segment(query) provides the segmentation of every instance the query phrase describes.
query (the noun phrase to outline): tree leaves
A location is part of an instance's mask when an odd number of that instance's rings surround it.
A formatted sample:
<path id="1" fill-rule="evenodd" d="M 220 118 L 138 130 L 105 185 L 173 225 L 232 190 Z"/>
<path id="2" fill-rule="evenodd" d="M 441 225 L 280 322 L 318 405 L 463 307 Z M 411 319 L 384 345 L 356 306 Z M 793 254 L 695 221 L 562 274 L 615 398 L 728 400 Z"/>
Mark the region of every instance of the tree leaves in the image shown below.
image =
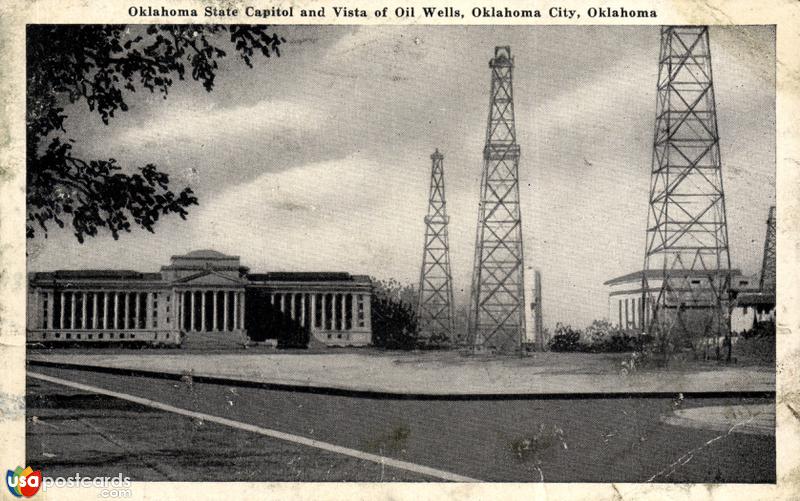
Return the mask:
<path id="1" fill-rule="evenodd" d="M 215 45 L 221 32 L 230 33 L 230 41 L 246 64 L 251 68 L 254 51 L 270 58 L 284 40 L 261 25 L 151 25 L 146 28 L 146 35 L 131 35 L 131 29 L 124 25 L 29 25 L 27 35 L 28 94 L 27 99 L 27 237 L 34 238 L 38 231 L 47 236 L 48 223 L 53 222 L 62 228 L 70 219 L 77 240 L 82 243 L 86 237 L 96 236 L 100 228 L 108 229 L 115 239 L 135 225 L 151 232 L 161 216 L 177 214 L 185 220 L 188 207 L 199 202 L 188 186 L 176 193 L 171 190 L 169 176 L 151 164 L 135 169 L 136 173 L 126 174 L 115 159 L 89 161 L 74 157 L 71 145 L 76 141 L 66 135 L 64 104 L 84 102 L 90 111 L 97 113 L 105 125 L 118 113 L 130 110 L 124 96 L 140 87 L 166 97 L 175 79 L 184 80 L 189 66 L 191 78 L 209 91 L 213 90 L 219 59 L 226 57 L 226 51 Z"/>

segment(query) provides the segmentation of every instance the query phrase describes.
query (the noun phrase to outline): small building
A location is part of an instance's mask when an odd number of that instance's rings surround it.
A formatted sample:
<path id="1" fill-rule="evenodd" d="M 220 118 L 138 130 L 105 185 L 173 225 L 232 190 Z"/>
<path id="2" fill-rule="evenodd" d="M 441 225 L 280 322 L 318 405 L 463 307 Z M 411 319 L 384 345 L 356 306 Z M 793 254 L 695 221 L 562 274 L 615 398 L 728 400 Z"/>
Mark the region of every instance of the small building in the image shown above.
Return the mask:
<path id="1" fill-rule="evenodd" d="M 651 292 L 656 293 L 661 286 L 662 270 L 647 270 L 634 272 L 608 280 L 603 284 L 609 287 L 608 300 L 608 317 L 610 322 L 624 329 L 643 332 L 652 316 L 652 308 L 642 300 L 647 296 L 645 292 Z M 744 276 L 739 269 L 731 269 L 730 273 L 731 277 L 731 292 L 734 297 L 737 292 L 752 289 L 758 282 L 752 277 Z M 706 272 L 692 272 L 688 277 L 692 284 L 700 287 L 709 280 Z M 737 316 L 741 313 L 734 308 L 731 319 L 731 325 L 738 324 Z M 650 291 L 643 290 L 643 276 L 646 276 Z"/>
<path id="2" fill-rule="evenodd" d="M 738 334 L 752 329 L 759 323 L 775 322 L 776 297 L 774 293 L 768 292 L 763 292 L 757 290 L 743 291 L 739 292 L 733 299 L 733 310 L 731 316 L 731 332 Z"/>
<path id="3" fill-rule="evenodd" d="M 221 345 L 270 340 L 289 346 L 307 346 L 312 339 L 325 346 L 363 346 L 371 343 L 371 281 L 369 277 L 336 272 L 311 273 L 297 272 L 250 273 L 237 256 L 230 256 L 211 250 L 197 250 L 184 255 L 172 256 L 170 263 L 154 273 L 125 270 L 64 270 L 30 273 L 28 277 L 27 341 L 32 342 L 88 342 L 105 343 L 133 341 L 160 344 L 197 343 L 203 341 Z"/>

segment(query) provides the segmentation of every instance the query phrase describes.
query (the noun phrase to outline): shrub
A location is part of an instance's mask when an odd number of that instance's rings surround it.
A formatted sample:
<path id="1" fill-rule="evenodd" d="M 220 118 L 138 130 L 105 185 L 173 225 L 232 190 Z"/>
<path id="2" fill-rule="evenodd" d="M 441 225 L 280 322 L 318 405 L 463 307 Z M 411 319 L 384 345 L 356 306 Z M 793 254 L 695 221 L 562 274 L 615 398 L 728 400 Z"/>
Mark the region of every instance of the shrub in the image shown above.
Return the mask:
<path id="1" fill-rule="evenodd" d="M 570 326 L 565 326 L 559 323 L 555 326 L 555 331 L 553 336 L 548 342 L 548 346 L 551 351 L 562 352 L 570 352 L 581 351 L 581 345 L 580 340 L 581 334 L 580 330 L 574 329 Z"/>
<path id="2" fill-rule="evenodd" d="M 600 345 L 606 342 L 611 336 L 618 335 L 622 332 L 619 328 L 614 326 L 606 320 L 594 320 L 590 326 L 586 328 L 584 338 L 589 345 Z"/>
<path id="3" fill-rule="evenodd" d="M 373 278 L 373 289 L 371 317 L 373 332 L 373 345 L 380 348 L 409 350 L 416 347 L 418 341 L 415 305 L 416 292 L 414 287 L 410 285 L 404 285 L 393 279 L 388 281 L 381 281 Z"/>
<path id="4" fill-rule="evenodd" d="M 776 327 L 774 321 L 764 322 L 756 323 L 753 328 L 742 333 L 741 337 L 735 345 L 734 352 L 738 358 L 759 363 L 774 364 L 776 357 Z"/>

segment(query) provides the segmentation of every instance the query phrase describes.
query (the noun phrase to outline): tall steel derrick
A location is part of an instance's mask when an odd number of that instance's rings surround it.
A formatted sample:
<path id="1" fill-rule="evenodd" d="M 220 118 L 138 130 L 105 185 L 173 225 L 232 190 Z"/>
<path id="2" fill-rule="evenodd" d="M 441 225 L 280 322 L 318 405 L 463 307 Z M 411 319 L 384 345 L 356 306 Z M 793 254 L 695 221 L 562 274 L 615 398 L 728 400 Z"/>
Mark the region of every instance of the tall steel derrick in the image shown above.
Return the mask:
<path id="1" fill-rule="evenodd" d="M 705 341 L 706 349 L 713 338 L 719 356 L 718 338 L 729 339 L 728 305 L 730 280 L 730 262 L 727 227 L 708 29 L 704 26 L 669 26 L 662 28 L 657 91 L 657 107 L 654 134 L 647 232 L 643 279 L 643 313 L 654 320 L 647 325 L 650 333 L 656 328 L 668 333 L 674 341 L 698 347 L 698 341 Z"/>
<path id="2" fill-rule="evenodd" d="M 453 293 L 449 251 L 448 224 L 449 220 L 446 209 L 443 163 L 443 156 L 437 149 L 431 156 L 432 162 L 428 210 L 424 220 L 426 225 L 424 249 L 419 283 L 417 317 L 420 329 L 421 342 L 439 342 L 452 341 L 454 332 Z"/>
<path id="3" fill-rule="evenodd" d="M 490 101 L 482 175 L 469 318 L 469 342 L 475 351 L 520 352 L 525 334 L 525 311 L 523 269 L 523 249 L 518 177 L 520 150 L 516 140 L 513 99 L 512 78 L 514 63 L 509 46 L 496 47 L 494 57 L 489 63 L 491 74 Z"/>
<path id="4" fill-rule="evenodd" d="M 767 223 L 767 229 L 763 253 L 763 258 L 760 279 L 760 289 L 762 293 L 770 293 L 774 294 L 776 290 L 776 206 L 770 207 Z"/>

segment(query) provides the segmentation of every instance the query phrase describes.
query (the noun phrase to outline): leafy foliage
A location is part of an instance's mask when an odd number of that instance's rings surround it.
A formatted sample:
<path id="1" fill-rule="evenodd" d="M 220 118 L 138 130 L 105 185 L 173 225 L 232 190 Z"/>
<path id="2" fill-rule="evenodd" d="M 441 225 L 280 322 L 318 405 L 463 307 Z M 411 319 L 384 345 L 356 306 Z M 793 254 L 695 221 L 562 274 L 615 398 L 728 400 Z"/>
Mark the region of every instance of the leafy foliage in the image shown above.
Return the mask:
<path id="1" fill-rule="evenodd" d="M 378 280 L 372 277 L 373 287 L 371 318 L 373 334 L 373 346 L 391 349 L 414 349 L 418 343 L 416 311 L 415 313 L 416 289 L 412 285 L 402 284 L 396 280 L 392 279 L 386 281 Z"/>
<path id="2" fill-rule="evenodd" d="M 558 323 L 555 328 L 554 336 L 548 341 L 548 346 L 551 351 L 562 352 L 570 352 L 579 351 L 580 347 L 580 339 L 581 335 L 580 331 L 569 326 Z"/>
<path id="3" fill-rule="evenodd" d="M 32 239 L 39 229 L 46 237 L 50 221 L 61 227 L 70 219 L 77 240 L 82 243 L 87 236 L 95 236 L 100 228 L 107 228 L 116 240 L 121 232 L 129 232 L 133 223 L 151 232 L 161 216 L 174 213 L 185 219 L 188 207 L 197 204 L 197 199 L 188 187 L 176 193 L 171 190 L 169 176 L 152 164 L 137 168 L 135 173 L 129 175 L 115 159 L 89 160 L 79 158 L 73 154 L 74 139 L 65 130 L 65 106 L 83 103 L 106 124 L 119 112 L 129 111 L 126 96 L 140 88 L 166 97 L 175 80 L 184 80 L 188 74 L 208 91 L 213 90 L 219 60 L 228 55 L 219 44 L 222 33 L 229 34 L 229 43 L 249 67 L 258 53 L 264 56 L 280 55 L 279 48 L 283 40 L 264 26 L 250 25 L 154 25 L 146 28 L 121 25 L 29 25 L 27 33 L 27 60 L 28 82 L 27 105 L 27 236 Z"/>
<path id="4" fill-rule="evenodd" d="M 773 366 L 776 359 L 776 326 L 774 320 L 768 321 L 756 322 L 752 328 L 742 333 L 735 346 L 736 357 L 744 362 L 753 362 Z"/>
<path id="5" fill-rule="evenodd" d="M 587 352 L 596 353 L 603 352 L 612 353 L 640 351 L 649 340 L 648 336 L 640 335 L 632 335 L 604 320 L 596 320 L 583 331 L 557 323 L 553 336 L 548 343 L 550 351 L 571 352 Z"/>

